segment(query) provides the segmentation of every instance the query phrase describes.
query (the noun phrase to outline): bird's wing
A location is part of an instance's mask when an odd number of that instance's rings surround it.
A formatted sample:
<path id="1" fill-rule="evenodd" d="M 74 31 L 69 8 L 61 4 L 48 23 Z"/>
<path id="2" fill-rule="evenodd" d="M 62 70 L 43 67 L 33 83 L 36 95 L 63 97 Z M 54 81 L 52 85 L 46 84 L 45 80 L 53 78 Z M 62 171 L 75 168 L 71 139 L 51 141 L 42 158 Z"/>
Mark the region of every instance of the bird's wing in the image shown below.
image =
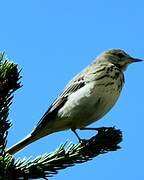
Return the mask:
<path id="1" fill-rule="evenodd" d="M 53 111 L 62 104 L 63 104 L 64 100 L 66 103 L 67 98 L 69 95 L 83 87 L 85 84 L 84 78 L 83 75 L 81 76 L 77 76 L 72 80 L 70 81 L 63 91 L 57 98 L 53 103 L 49 109 L 49 112 L 52 112 Z"/>
<path id="2" fill-rule="evenodd" d="M 36 126 L 32 133 L 33 134 L 40 130 L 42 128 L 57 115 L 58 110 L 65 104 L 69 95 L 74 92 L 81 88 L 85 85 L 84 76 L 84 75 L 85 74 L 81 73 L 79 74 L 72 79 L 68 84 L 63 91 L 52 104 L 49 108 L 45 113 Z"/>

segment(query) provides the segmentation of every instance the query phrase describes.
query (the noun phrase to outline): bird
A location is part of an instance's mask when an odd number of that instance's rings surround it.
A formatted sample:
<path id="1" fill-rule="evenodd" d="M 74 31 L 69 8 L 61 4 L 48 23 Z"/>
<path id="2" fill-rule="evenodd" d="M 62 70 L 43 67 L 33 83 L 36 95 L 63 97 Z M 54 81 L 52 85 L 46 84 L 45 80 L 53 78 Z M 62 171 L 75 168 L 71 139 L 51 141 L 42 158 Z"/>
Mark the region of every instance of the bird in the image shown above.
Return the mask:
<path id="1" fill-rule="evenodd" d="M 110 111 L 117 101 L 121 93 L 121 91 L 125 82 L 124 72 L 127 68 L 129 64 L 142 61 L 142 59 L 135 58 L 126 53 L 124 50 L 118 49 L 111 49 L 105 51 L 99 55 L 83 70 L 78 74 L 68 83 L 64 89 L 60 94 L 54 101 L 31 132 L 23 139 L 8 149 L 6 153 L 12 154 L 16 153 L 35 141 L 43 137 L 56 132 L 71 129 L 75 134 L 79 140 L 81 140 L 79 136 L 76 131 L 78 129 L 82 130 L 89 129 L 93 129 L 86 127 L 89 125 L 100 119 L 107 113 Z"/>

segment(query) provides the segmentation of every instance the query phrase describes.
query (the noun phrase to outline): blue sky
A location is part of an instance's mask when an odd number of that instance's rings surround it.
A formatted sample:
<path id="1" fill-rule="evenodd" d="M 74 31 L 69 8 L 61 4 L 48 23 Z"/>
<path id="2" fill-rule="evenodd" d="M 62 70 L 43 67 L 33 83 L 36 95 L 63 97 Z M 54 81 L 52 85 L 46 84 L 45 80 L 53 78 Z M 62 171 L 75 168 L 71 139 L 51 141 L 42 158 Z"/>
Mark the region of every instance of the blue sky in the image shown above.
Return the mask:
<path id="1" fill-rule="evenodd" d="M 6 0 L 1 2 L 0 19 L 1 24 L 0 33 L 0 51 L 5 51 L 7 56 L 19 64 L 19 68 L 22 68 L 22 82 L 23 86 L 15 95 L 14 102 L 11 108 L 10 119 L 12 119 L 13 125 L 9 133 L 8 146 L 12 145 L 29 133 L 52 102 L 71 78 L 92 61 L 94 57 L 103 51 L 112 48 L 120 48 L 126 51 L 133 56 L 144 59 L 144 50 L 143 46 L 144 38 L 144 1 L 140 0 L 135 1 L 125 0 L 118 1 L 110 0 L 77 0 L 69 1 L 63 0 L 59 1 L 37 0 L 28 0 L 22 1 L 16 0 L 10 1 Z M 144 123 L 143 119 L 144 85 L 144 63 L 138 63 L 130 66 L 125 74 L 126 83 L 120 98 L 115 107 L 100 121 L 92 125 L 92 127 L 109 126 L 115 126 L 123 131 L 123 141 L 121 144 L 122 149 L 118 151 L 102 155 L 87 163 L 80 165 L 61 171 L 51 179 L 55 180 L 76 179 L 95 179 L 102 180 L 109 179 L 113 180 L 130 179 L 132 180 L 144 178 L 143 169 L 144 155 L 143 157 L 144 148 L 143 131 Z M 21 157 L 33 155 L 34 156 L 54 150 L 59 144 L 68 140 L 76 143 L 76 139 L 70 131 L 66 131 L 53 134 L 34 143 L 30 146 L 16 155 L 16 157 Z M 89 136 L 88 132 L 81 135 L 85 137 Z"/>

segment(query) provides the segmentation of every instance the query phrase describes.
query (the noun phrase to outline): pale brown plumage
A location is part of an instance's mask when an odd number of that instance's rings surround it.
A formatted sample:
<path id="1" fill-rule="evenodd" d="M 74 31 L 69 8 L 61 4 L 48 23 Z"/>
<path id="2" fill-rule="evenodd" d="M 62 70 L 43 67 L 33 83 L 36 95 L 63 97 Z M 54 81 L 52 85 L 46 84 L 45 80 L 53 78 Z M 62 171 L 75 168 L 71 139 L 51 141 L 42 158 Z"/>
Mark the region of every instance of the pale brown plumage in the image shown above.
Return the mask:
<path id="1" fill-rule="evenodd" d="M 106 114 L 113 106 L 116 102 L 119 96 L 124 83 L 124 77 L 123 72 L 127 67 L 130 63 L 142 61 L 138 59 L 133 58 L 120 49 L 113 49 L 103 53 L 97 57 L 95 61 L 87 67 L 70 81 L 63 91 L 57 98 L 47 111 L 33 130 L 28 136 L 7 150 L 8 153 L 13 154 L 22 149 L 26 146 L 35 141 L 49 134 L 59 131 L 69 129 L 73 130 L 83 128 L 88 125 L 98 120 Z"/>

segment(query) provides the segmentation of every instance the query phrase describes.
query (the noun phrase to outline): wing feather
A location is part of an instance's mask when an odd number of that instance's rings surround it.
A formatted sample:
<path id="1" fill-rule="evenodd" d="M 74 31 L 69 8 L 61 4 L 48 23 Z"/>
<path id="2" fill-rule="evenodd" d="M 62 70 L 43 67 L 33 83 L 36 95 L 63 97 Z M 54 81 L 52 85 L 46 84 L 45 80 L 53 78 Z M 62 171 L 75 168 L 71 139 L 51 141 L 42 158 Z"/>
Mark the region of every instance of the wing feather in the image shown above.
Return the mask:
<path id="1" fill-rule="evenodd" d="M 79 74 L 70 81 L 63 91 L 52 104 L 42 117 L 36 126 L 32 133 L 33 134 L 37 133 L 40 130 L 44 127 L 45 127 L 45 126 L 48 122 L 49 121 L 53 120 L 53 119 L 57 114 L 58 110 L 65 104 L 69 95 L 74 92 L 81 88 L 85 85 L 83 74 Z"/>

